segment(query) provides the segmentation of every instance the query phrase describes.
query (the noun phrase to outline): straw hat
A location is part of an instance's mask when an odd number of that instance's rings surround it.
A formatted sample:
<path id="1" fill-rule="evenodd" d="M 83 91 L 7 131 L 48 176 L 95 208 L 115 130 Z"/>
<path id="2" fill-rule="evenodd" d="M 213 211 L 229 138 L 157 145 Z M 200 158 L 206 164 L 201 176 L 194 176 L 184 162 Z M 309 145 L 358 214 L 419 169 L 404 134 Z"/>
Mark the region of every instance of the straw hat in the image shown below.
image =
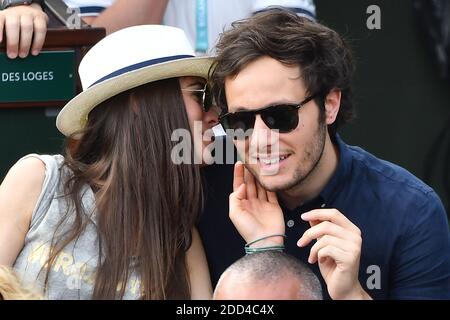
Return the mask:
<path id="1" fill-rule="evenodd" d="M 99 104 L 112 97 L 125 91 L 150 82 L 171 78 L 185 76 L 194 76 L 201 77 L 206 79 L 213 60 L 209 57 L 196 57 L 192 48 L 183 30 L 178 28 L 159 25 L 144 25 L 126 28 L 109 35 L 96 44 L 85 56 L 82 60 L 79 67 L 79 74 L 84 91 L 68 102 L 58 115 L 56 122 L 57 127 L 64 135 L 69 136 L 85 127 L 89 112 Z"/>

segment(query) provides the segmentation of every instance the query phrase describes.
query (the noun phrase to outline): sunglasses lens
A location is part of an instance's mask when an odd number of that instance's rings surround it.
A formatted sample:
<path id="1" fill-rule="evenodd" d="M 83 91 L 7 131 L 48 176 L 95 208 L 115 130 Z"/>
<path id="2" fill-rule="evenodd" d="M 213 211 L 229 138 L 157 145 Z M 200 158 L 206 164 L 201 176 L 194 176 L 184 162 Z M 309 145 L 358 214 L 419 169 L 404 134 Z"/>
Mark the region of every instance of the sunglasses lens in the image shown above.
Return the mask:
<path id="1" fill-rule="evenodd" d="M 237 113 L 233 114 L 229 114 L 223 117 L 221 121 L 222 124 L 225 130 L 226 130 L 230 129 L 235 131 L 240 130 L 244 132 L 248 130 L 253 128 L 255 120 L 255 115 L 251 113 Z"/>
<path id="2" fill-rule="evenodd" d="M 298 112 L 295 106 L 289 105 L 279 105 L 269 109 L 261 113 L 261 116 L 265 124 L 271 129 L 277 129 L 281 133 L 285 133 L 289 132 L 293 130 L 297 127 L 299 119 L 298 116 Z"/>
<path id="3" fill-rule="evenodd" d="M 255 112 L 247 111 L 227 114 L 221 117 L 220 122 L 225 130 L 233 130 L 237 139 L 245 139 L 248 135 L 250 129 L 251 131 L 254 127 L 256 116 L 259 113 L 266 126 L 272 130 L 277 130 L 281 133 L 288 133 L 295 129 L 298 125 L 299 120 L 298 111 L 298 105 L 276 105 L 260 111 Z"/>

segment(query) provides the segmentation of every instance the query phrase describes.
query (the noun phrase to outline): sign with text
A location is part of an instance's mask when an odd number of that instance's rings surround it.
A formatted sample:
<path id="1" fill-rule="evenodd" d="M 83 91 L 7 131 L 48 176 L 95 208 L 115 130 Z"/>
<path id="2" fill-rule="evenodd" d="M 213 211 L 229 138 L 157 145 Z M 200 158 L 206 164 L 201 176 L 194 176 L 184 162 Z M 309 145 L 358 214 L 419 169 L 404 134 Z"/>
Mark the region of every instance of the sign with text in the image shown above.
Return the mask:
<path id="1" fill-rule="evenodd" d="M 42 52 L 37 56 L 30 56 L 24 59 L 17 58 L 12 60 L 8 58 L 4 52 L 0 53 L 0 104 L 22 102 L 38 102 L 67 101 L 74 97 L 76 88 L 75 59 L 75 51 L 69 50 L 67 51 L 46 51 Z"/>

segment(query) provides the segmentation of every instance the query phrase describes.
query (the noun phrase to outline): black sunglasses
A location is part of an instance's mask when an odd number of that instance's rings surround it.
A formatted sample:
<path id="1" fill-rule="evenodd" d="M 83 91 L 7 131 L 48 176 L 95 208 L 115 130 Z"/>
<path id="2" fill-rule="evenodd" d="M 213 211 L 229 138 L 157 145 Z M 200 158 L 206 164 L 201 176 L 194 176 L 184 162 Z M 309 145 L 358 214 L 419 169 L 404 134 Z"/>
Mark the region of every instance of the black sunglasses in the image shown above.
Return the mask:
<path id="1" fill-rule="evenodd" d="M 234 130 L 232 131 L 241 130 L 246 131 L 254 128 L 257 113 L 260 114 L 261 118 L 267 127 L 273 130 L 279 130 L 280 133 L 287 133 L 293 131 L 298 126 L 299 120 L 298 110 L 317 96 L 313 94 L 298 104 L 281 104 L 269 106 L 258 110 L 240 111 L 232 113 L 227 113 L 219 117 L 219 120 L 222 126 L 226 130 Z"/>
<path id="2" fill-rule="evenodd" d="M 208 84 L 205 84 L 204 88 L 202 89 L 180 89 L 183 91 L 188 92 L 192 92 L 196 97 L 196 98 L 201 105 L 204 112 L 208 112 L 210 109 L 212 105 L 212 96 Z"/>

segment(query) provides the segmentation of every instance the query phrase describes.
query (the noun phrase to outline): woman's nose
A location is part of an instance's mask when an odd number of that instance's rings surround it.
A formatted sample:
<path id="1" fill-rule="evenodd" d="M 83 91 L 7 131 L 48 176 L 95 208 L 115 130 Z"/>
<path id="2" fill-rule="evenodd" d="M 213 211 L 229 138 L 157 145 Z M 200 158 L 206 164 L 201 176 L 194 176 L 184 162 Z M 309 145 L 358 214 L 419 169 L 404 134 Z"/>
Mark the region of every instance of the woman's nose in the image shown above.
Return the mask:
<path id="1" fill-rule="evenodd" d="M 213 126 L 217 125 L 219 122 L 219 116 L 221 112 L 220 108 L 214 105 L 209 109 L 209 111 L 208 112 L 204 112 L 204 123 L 205 121 L 208 125 Z"/>

